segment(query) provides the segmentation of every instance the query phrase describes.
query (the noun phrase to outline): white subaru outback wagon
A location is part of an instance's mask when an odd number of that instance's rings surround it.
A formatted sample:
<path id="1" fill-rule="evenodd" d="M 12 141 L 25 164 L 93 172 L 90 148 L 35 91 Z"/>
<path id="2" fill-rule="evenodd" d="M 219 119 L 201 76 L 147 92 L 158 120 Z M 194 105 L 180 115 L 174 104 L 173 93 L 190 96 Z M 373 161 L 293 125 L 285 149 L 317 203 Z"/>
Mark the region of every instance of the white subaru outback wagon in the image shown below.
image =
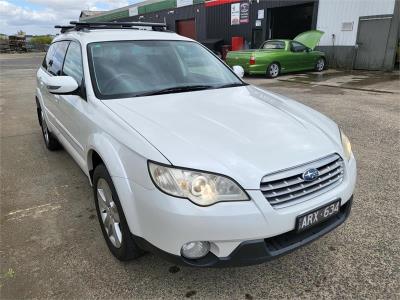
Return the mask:
<path id="1" fill-rule="evenodd" d="M 348 139 L 333 121 L 312 109 L 292 100 L 247 84 L 241 80 L 243 70 L 239 67 L 230 68 L 204 46 L 192 40 L 164 30 L 164 24 L 136 23 L 72 23 L 61 28 L 62 33 L 54 39 L 37 74 L 36 102 L 39 121 L 47 148 L 53 150 L 63 146 L 88 177 L 94 192 L 94 200 L 101 229 L 111 253 L 122 261 L 136 258 L 146 251 L 155 252 L 174 262 L 194 266 L 231 266 L 256 264 L 278 257 L 317 239 L 342 224 L 349 217 L 356 178 L 356 162 Z"/>

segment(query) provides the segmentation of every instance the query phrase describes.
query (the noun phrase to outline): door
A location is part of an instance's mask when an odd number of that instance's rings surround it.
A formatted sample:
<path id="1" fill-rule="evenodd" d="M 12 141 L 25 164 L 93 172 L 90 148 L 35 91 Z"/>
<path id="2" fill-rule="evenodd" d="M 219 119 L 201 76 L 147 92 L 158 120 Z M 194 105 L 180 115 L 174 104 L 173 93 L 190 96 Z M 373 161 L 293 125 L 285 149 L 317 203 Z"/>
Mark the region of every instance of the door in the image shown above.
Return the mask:
<path id="1" fill-rule="evenodd" d="M 263 34 L 263 30 L 260 28 L 254 28 L 252 31 L 252 46 L 251 44 L 252 49 L 256 49 L 260 48 L 260 47 L 264 41 Z"/>
<path id="2" fill-rule="evenodd" d="M 78 90 L 74 93 L 70 94 L 60 95 L 60 101 L 58 102 L 60 114 L 60 120 L 64 126 L 64 136 L 79 155 L 80 159 L 84 160 L 85 152 L 84 145 L 88 138 L 89 130 L 87 115 L 88 117 L 88 102 L 85 100 L 86 98 L 84 86 L 81 47 L 79 43 L 74 41 L 71 41 L 66 54 L 62 71 L 62 75 L 71 76 L 78 82 Z"/>
<path id="3" fill-rule="evenodd" d="M 187 20 L 182 20 L 176 21 L 176 30 L 178 34 L 195 40 L 196 38 L 196 34 L 195 19 L 189 19 Z"/>
<path id="4" fill-rule="evenodd" d="M 42 97 L 44 104 L 44 111 L 46 115 L 46 119 L 49 121 L 50 129 L 55 128 L 58 132 L 62 132 L 62 125 L 60 121 L 60 113 L 58 103 L 60 99 L 60 96 L 55 94 L 50 93 L 45 85 L 46 77 L 57 76 L 61 75 L 63 62 L 65 55 L 69 42 L 67 41 L 62 41 L 60 42 L 55 42 L 50 46 L 42 65 L 42 70 L 38 79 L 41 87 Z"/>
<path id="5" fill-rule="evenodd" d="M 355 69 L 374 70 L 378 70 L 382 69 L 384 62 L 386 51 L 386 47 L 392 18 L 390 15 L 385 17 L 361 17 L 359 21 L 357 38 L 357 42 L 358 47 L 354 67 Z"/>
<path id="6" fill-rule="evenodd" d="M 290 44 L 287 61 L 287 70 L 285 71 L 296 71 L 309 69 L 312 57 L 312 55 L 307 51 L 307 47 L 300 43 L 295 41 L 291 41 Z"/>

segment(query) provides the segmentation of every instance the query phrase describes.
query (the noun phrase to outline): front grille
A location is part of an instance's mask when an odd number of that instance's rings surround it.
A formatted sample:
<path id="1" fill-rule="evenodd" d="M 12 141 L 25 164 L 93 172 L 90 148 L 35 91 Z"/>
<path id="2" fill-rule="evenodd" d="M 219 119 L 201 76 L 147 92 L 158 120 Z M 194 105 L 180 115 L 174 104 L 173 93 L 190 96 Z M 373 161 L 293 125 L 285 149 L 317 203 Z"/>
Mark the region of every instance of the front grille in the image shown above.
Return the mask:
<path id="1" fill-rule="evenodd" d="M 265 197 L 272 206 L 277 206 L 282 207 L 305 201 L 334 188 L 342 182 L 344 174 L 344 166 L 343 161 L 338 154 L 334 154 L 319 160 L 289 169 L 264 176 L 260 184 L 260 188 Z M 302 177 L 302 173 L 311 168 L 316 168 L 319 172 L 319 177 L 313 181 L 305 181 Z"/>

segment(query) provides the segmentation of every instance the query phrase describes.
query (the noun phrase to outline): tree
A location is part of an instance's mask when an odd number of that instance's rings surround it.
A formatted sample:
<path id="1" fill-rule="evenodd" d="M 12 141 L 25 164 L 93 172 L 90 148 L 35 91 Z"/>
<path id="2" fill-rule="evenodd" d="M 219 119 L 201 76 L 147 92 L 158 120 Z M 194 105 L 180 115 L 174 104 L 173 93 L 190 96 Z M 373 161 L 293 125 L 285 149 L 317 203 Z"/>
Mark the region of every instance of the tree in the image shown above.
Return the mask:
<path id="1" fill-rule="evenodd" d="M 36 36 L 32 37 L 31 41 L 29 41 L 33 44 L 42 44 L 46 45 L 50 44 L 53 38 L 49 35 L 43 35 L 41 36 Z"/>

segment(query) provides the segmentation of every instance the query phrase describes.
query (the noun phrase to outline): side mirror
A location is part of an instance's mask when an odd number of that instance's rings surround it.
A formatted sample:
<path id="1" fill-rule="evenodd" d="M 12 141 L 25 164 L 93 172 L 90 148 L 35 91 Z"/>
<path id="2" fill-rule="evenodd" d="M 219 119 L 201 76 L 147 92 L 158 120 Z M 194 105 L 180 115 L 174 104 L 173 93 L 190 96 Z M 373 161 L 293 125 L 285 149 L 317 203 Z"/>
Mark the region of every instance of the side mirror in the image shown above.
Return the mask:
<path id="1" fill-rule="evenodd" d="M 78 88 L 78 84 L 75 79 L 70 76 L 49 76 L 43 80 L 49 92 L 55 94 L 66 94 L 71 93 L 77 90 Z"/>
<path id="2" fill-rule="evenodd" d="M 244 74 L 244 70 L 243 67 L 239 66 L 240 65 L 236 65 L 232 67 L 232 68 L 234 72 L 238 77 L 243 78 Z"/>

